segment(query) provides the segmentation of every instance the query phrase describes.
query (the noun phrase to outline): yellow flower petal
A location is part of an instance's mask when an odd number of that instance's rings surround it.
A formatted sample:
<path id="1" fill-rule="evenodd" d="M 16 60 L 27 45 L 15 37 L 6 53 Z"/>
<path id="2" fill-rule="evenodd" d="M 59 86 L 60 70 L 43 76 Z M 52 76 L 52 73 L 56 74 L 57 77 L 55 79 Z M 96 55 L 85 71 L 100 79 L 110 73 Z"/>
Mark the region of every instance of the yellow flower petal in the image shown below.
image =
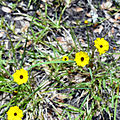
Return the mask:
<path id="1" fill-rule="evenodd" d="M 68 56 L 63 56 L 62 59 L 64 61 L 68 61 L 69 60 Z"/>
<path id="2" fill-rule="evenodd" d="M 22 68 L 23 69 L 17 70 L 16 71 L 13 75 L 14 81 L 19 85 L 27 82 L 28 80 L 28 71 L 27 71 Z"/>
<path id="3" fill-rule="evenodd" d="M 85 65 L 89 64 L 89 57 L 87 53 L 85 52 L 79 51 L 81 52 L 76 53 L 74 61 L 76 61 L 77 65 L 80 66 L 84 67 Z"/>
<path id="4" fill-rule="evenodd" d="M 105 38 L 100 38 L 102 39 L 98 38 L 94 41 L 95 45 L 94 46 L 96 47 L 100 55 L 105 53 L 105 52 L 109 50 L 109 43 L 105 40 L 103 39 Z"/>
<path id="5" fill-rule="evenodd" d="M 86 24 L 88 24 L 88 21 L 86 20 L 83 22 Z"/>
<path id="6" fill-rule="evenodd" d="M 23 114 L 22 110 L 18 108 L 20 107 L 17 106 L 13 106 L 12 108 L 11 106 L 7 113 L 8 119 L 9 120 L 22 120 Z"/>

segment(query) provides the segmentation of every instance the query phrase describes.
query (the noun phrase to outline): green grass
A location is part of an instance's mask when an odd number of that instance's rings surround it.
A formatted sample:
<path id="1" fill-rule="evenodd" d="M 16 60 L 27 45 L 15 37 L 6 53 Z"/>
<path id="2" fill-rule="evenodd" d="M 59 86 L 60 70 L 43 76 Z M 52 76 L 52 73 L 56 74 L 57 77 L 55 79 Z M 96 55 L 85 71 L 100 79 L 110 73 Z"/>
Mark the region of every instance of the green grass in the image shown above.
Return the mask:
<path id="1" fill-rule="evenodd" d="M 45 13 L 40 12 L 39 18 L 25 14 L 22 15 L 31 19 L 30 26 L 27 31 L 21 35 L 17 35 L 15 32 L 15 23 L 13 27 L 9 26 L 7 22 L 4 21 L 4 17 L 0 17 L 0 29 L 5 31 L 7 34 L 7 38 L 10 42 L 11 47 L 8 52 L 8 56 L 5 52 L 6 46 L 1 44 L 0 49 L 0 92 L 5 93 L 7 97 L 11 93 L 11 97 L 9 102 L 7 102 L 0 106 L 0 111 L 4 109 L 4 110 L 0 116 L 0 119 L 6 119 L 6 113 L 10 107 L 15 105 L 19 106 L 23 113 L 32 117 L 28 119 L 37 119 L 44 120 L 46 116 L 52 116 L 52 118 L 53 119 L 57 119 L 64 120 L 68 118 L 70 120 L 92 120 L 93 116 L 96 116 L 97 112 L 103 115 L 103 111 L 106 111 L 109 115 L 109 117 L 113 117 L 116 120 L 117 107 L 120 98 L 119 93 L 120 80 L 119 75 L 120 71 L 120 67 L 118 64 L 120 60 L 120 57 L 114 61 L 109 62 L 101 61 L 101 58 L 107 58 L 107 56 L 120 55 L 120 53 L 106 53 L 100 56 L 96 54 L 97 52 L 94 46 L 91 48 L 89 28 L 94 23 L 90 23 L 87 25 L 80 25 L 79 28 L 87 27 L 87 39 L 86 41 L 88 45 L 86 49 L 84 48 L 75 34 L 74 30 L 75 26 L 72 27 L 62 23 L 62 16 L 70 3 L 70 0 L 69 3 L 66 3 L 59 16 L 57 12 L 54 21 L 48 14 L 48 9 L 49 5 L 45 2 Z M 26 69 L 29 73 L 29 79 L 26 84 L 18 85 L 14 82 L 12 75 L 14 72 L 22 67 Z M 75 53 L 81 50 L 87 52 L 90 58 L 89 66 L 88 64 L 83 68 L 77 65 L 74 60 L 75 56 Z M 71 38 L 72 44 L 70 42 L 71 49 L 66 52 L 64 46 L 57 39 L 55 35 L 57 31 L 61 31 Z M 22 40 L 14 40 L 10 35 L 14 35 L 18 37 L 22 37 L 25 41 L 24 46 L 20 44 Z M 70 61 L 62 61 L 61 57 L 65 55 L 69 57 Z M 37 0 L 29 0 L 28 7 L 29 8 L 31 4 L 35 4 Z M 27 44 L 30 40 L 32 42 L 32 46 L 28 51 Z M 98 23 L 100 24 L 108 19 L 105 18 L 99 18 L 100 22 Z M 16 52 L 20 52 L 20 60 L 17 59 Z M 114 113 L 110 113 L 110 108 L 114 108 Z M 7 59 L 3 59 L 2 56 L 3 54 L 9 58 Z M 39 29 L 40 31 L 33 30 L 33 26 Z M 50 39 L 48 39 L 48 33 L 52 33 Z M 12 66 L 13 72 L 10 71 L 10 65 Z M 18 93 L 14 95 L 14 91 L 18 91 Z M 27 58 L 30 63 L 25 62 Z M 7 98 L 0 99 L 0 102 Z M 56 1 L 58 5 L 61 1 Z M 21 47 L 23 48 L 22 52 L 20 51 Z M 1 40 L 0 43 L 1 43 L 5 40 Z M 51 54 L 47 52 L 50 50 Z M 40 76 L 39 80 L 36 79 Z M 13 4 L 13 10 L 15 7 Z M 39 113 L 38 117 L 36 113 Z M 118 47 L 120 46 L 116 43 Z M 42 71 L 44 73 L 39 73 Z M 78 95 L 78 93 L 82 93 Z M 77 97 L 75 98 L 75 94 Z M 52 115 L 53 113 L 56 115 Z M 71 103 L 74 102 L 74 104 Z"/>

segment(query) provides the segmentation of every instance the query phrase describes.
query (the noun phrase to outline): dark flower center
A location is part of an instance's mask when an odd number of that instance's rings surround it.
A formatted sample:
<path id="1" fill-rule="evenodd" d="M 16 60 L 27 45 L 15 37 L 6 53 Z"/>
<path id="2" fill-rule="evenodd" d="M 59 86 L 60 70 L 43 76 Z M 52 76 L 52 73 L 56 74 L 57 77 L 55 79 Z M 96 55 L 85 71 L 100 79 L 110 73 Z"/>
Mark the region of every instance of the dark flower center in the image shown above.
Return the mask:
<path id="1" fill-rule="evenodd" d="M 17 116 L 17 113 L 15 111 L 14 116 Z"/>
<path id="2" fill-rule="evenodd" d="M 20 79 L 23 79 L 23 75 L 20 75 Z"/>
<path id="3" fill-rule="evenodd" d="M 68 58 L 65 58 L 65 62 L 67 59 Z"/>
<path id="4" fill-rule="evenodd" d="M 81 57 L 81 61 L 84 61 L 84 57 Z"/>
<path id="5" fill-rule="evenodd" d="M 104 47 L 102 46 L 104 45 L 100 45 L 100 48 Z"/>

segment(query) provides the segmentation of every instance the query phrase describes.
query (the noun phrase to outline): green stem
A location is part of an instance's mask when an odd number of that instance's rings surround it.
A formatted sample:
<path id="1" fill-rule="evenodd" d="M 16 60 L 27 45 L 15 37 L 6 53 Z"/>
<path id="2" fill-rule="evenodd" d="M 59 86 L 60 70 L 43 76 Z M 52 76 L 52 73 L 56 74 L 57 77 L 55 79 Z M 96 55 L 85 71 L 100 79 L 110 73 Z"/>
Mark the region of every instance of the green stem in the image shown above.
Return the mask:
<path id="1" fill-rule="evenodd" d="M 89 39 L 88 28 L 87 31 L 87 39 L 88 45 L 87 49 L 89 56 L 90 54 L 90 44 Z"/>
<path id="2" fill-rule="evenodd" d="M 33 65 L 27 69 L 28 71 L 33 68 L 37 66 L 39 66 L 45 64 L 60 63 L 68 63 L 75 62 L 71 60 L 69 61 L 54 61 L 44 62 Z"/>
<path id="3" fill-rule="evenodd" d="M 22 56 L 21 65 L 20 63 L 20 68 L 22 68 L 25 55 L 26 51 L 25 53 L 26 49 L 26 48 L 28 40 L 26 39 L 25 43 L 24 52 Z"/>
<path id="4" fill-rule="evenodd" d="M 24 52 L 22 56 L 21 65 L 20 63 L 20 68 L 22 68 L 24 60 L 24 58 L 26 54 L 26 50 L 28 39 L 28 34 L 25 42 Z M 34 19 L 35 15 L 35 12 L 30 23 L 30 27 L 28 28 L 28 32 L 30 28 Z M 30 2 L 31 4 L 31 1 Z M 29 5 L 28 6 L 29 8 Z"/>
<path id="5" fill-rule="evenodd" d="M 114 116 L 114 120 L 116 120 L 116 114 L 118 101 L 118 97 L 116 99 L 115 105 Z M 117 96 L 120 96 L 119 95 L 119 85 L 117 88 Z"/>

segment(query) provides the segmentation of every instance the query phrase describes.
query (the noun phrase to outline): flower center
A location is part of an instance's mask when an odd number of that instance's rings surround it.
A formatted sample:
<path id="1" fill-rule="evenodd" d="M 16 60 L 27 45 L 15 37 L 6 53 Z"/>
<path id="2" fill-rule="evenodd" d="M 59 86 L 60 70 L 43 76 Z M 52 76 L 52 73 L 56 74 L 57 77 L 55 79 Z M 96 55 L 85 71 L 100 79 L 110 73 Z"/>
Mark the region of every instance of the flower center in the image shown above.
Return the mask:
<path id="1" fill-rule="evenodd" d="M 14 116 L 17 116 L 17 113 L 15 111 Z"/>
<path id="2" fill-rule="evenodd" d="M 81 61 L 84 61 L 84 57 L 81 57 Z"/>
<path id="3" fill-rule="evenodd" d="M 20 79 L 23 79 L 23 75 L 20 75 Z"/>
<path id="4" fill-rule="evenodd" d="M 100 45 L 100 48 L 104 47 L 102 46 L 104 45 Z"/>
<path id="5" fill-rule="evenodd" d="M 68 58 L 65 58 L 65 62 L 67 59 Z"/>

